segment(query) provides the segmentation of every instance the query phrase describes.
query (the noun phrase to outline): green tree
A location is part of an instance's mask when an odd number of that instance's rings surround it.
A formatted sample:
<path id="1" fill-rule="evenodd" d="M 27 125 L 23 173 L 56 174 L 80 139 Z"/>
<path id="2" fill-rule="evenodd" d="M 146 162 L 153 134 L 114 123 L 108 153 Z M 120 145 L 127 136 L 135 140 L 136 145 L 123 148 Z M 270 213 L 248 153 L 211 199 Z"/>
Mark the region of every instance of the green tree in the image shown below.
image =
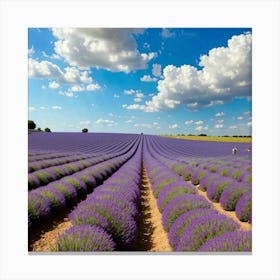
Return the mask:
<path id="1" fill-rule="evenodd" d="M 37 131 L 41 132 L 42 131 L 40 127 L 39 128 L 38 126 Z"/>
<path id="2" fill-rule="evenodd" d="M 87 133 L 88 131 L 88 129 L 87 128 L 83 128 L 82 131 L 83 133 Z"/>
<path id="3" fill-rule="evenodd" d="M 35 129 L 36 127 L 36 123 L 35 125 L 34 121 L 30 120 L 28 120 L 28 129 Z"/>
<path id="4" fill-rule="evenodd" d="M 45 128 L 44 131 L 47 132 L 51 132 L 50 128 Z"/>

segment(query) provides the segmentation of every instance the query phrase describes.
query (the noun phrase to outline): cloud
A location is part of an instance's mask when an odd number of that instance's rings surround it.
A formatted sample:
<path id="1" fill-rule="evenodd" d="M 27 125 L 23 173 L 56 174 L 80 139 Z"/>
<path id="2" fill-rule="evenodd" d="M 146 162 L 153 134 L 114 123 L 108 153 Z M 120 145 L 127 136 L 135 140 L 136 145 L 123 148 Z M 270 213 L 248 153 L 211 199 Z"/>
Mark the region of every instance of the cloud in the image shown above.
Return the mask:
<path id="1" fill-rule="evenodd" d="M 223 112 L 219 112 L 214 115 L 217 117 L 221 117 L 225 115 L 225 113 Z"/>
<path id="2" fill-rule="evenodd" d="M 68 91 L 59 91 L 59 93 L 57 94 L 69 97 L 74 97 L 74 95 L 72 91 L 68 89 Z"/>
<path id="3" fill-rule="evenodd" d="M 116 123 L 112 120 L 104 119 L 100 118 L 102 119 L 99 119 L 94 123 L 99 124 L 114 124 Z"/>
<path id="4" fill-rule="evenodd" d="M 33 112 L 36 111 L 36 108 L 32 106 L 31 106 L 28 108 L 29 112 Z"/>
<path id="5" fill-rule="evenodd" d="M 203 126 L 199 126 L 195 128 L 195 130 L 200 131 L 204 130 L 208 130 L 208 126 L 202 127 Z"/>
<path id="6" fill-rule="evenodd" d="M 62 84 L 73 84 L 88 83 L 92 83 L 92 78 L 88 76 L 90 75 L 88 71 L 79 71 L 77 68 L 73 67 L 66 67 L 63 72 L 60 68 L 60 67 L 53 63 L 45 60 L 40 62 L 31 58 L 29 58 L 29 77 L 32 78 L 38 78 L 42 79 L 46 78 L 53 79 L 57 79 L 58 82 Z"/>
<path id="7" fill-rule="evenodd" d="M 136 92 L 136 97 L 134 98 L 134 102 L 141 102 L 144 96 L 144 94 L 139 92 L 137 94 Z"/>
<path id="8" fill-rule="evenodd" d="M 170 38 L 175 36 L 175 33 L 172 33 L 169 29 L 165 28 L 163 28 L 162 31 L 161 36 L 164 38 Z"/>
<path id="9" fill-rule="evenodd" d="M 126 121 L 124 122 L 126 123 L 130 123 L 134 122 L 130 119 Z"/>
<path id="10" fill-rule="evenodd" d="M 156 82 L 157 80 L 157 78 L 153 77 L 152 77 L 149 75 L 145 75 L 139 79 L 143 82 Z"/>
<path id="11" fill-rule="evenodd" d="M 223 128 L 223 124 L 216 124 L 215 127 L 216 128 L 218 129 Z"/>
<path id="12" fill-rule="evenodd" d="M 38 108 L 42 109 L 40 110 L 45 110 L 49 108 L 42 106 Z"/>
<path id="13" fill-rule="evenodd" d="M 237 119 L 239 120 L 243 120 L 243 117 L 242 116 L 238 116 Z"/>
<path id="14" fill-rule="evenodd" d="M 154 76 L 159 77 L 163 74 L 161 73 L 162 71 L 162 66 L 159 64 L 153 64 L 152 72 Z"/>
<path id="15" fill-rule="evenodd" d="M 52 109 L 57 110 L 61 110 L 63 108 L 61 106 L 55 105 L 51 107 Z"/>
<path id="16" fill-rule="evenodd" d="M 177 124 L 173 124 L 169 126 L 169 128 L 174 129 L 180 128 L 179 127 L 179 125 Z"/>
<path id="17" fill-rule="evenodd" d="M 86 89 L 82 86 L 78 85 L 75 85 L 71 87 L 71 91 L 76 92 L 81 92 L 85 90 Z"/>
<path id="18" fill-rule="evenodd" d="M 252 122 L 248 122 L 247 125 L 247 126 L 251 127 L 252 126 Z"/>
<path id="19" fill-rule="evenodd" d="M 124 104 L 123 107 L 129 110 L 145 110 L 145 105 L 134 104 L 130 105 Z M 125 105 L 127 106 L 124 106 Z"/>
<path id="20" fill-rule="evenodd" d="M 30 50 L 29 48 L 28 51 L 28 55 L 31 56 L 35 54 L 35 50 L 33 45 Z"/>
<path id="21" fill-rule="evenodd" d="M 86 88 L 87 90 L 88 91 L 95 91 L 100 89 L 101 88 L 99 84 L 89 84 L 89 86 L 88 84 Z"/>
<path id="22" fill-rule="evenodd" d="M 237 126 L 235 125 L 233 125 L 228 127 L 231 129 L 237 129 Z"/>
<path id="23" fill-rule="evenodd" d="M 144 29 L 134 28 L 52 28 L 53 34 L 58 40 L 54 43 L 55 47 L 55 52 L 62 57 L 72 66 L 76 66 L 80 68 L 86 68 L 93 67 L 106 69 L 113 72 L 128 72 L 139 69 L 146 69 L 150 60 L 156 57 L 156 53 L 140 53 L 137 48 L 137 44 L 134 36 L 143 33 Z"/>
<path id="24" fill-rule="evenodd" d="M 192 120 L 189 120 L 185 121 L 185 123 L 186 125 L 191 124 L 195 121 Z"/>
<path id="25" fill-rule="evenodd" d="M 204 122 L 201 120 L 197 121 L 194 123 L 197 125 L 202 125 Z"/>
<path id="26" fill-rule="evenodd" d="M 141 93 L 141 91 L 139 90 L 135 90 L 132 89 L 128 90 L 124 90 L 124 94 L 129 95 L 138 94 L 136 93 Z"/>
<path id="27" fill-rule="evenodd" d="M 163 79 L 159 80 L 157 87 L 158 93 L 150 101 L 146 102 L 145 112 L 157 112 L 175 108 L 180 105 L 195 104 L 197 108 L 204 107 L 208 107 L 229 102 L 235 97 L 251 97 L 252 51 L 251 45 L 252 39 L 252 34 L 242 34 L 237 36 L 233 36 L 228 42 L 227 47 L 220 47 L 211 49 L 208 54 L 200 57 L 199 65 L 201 69 L 188 65 L 183 65 L 179 67 L 172 65 L 166 66 L 163 71 Z"/>
<path id="28" fill-rule="evenodd" d="M 154 123 L 138 123 L 134 124 L 134 127 L 142 127 L 150 129 L 160 129 L 160 127 L 158 123 L 156 122 L 152 122 Z"/>
<path id="29" fill-rule="evenodd" d="M 224 123 L 224 120 L 222 119 L 218 120 L 215 121 L 218 123 Z"/>
<path id="30" fill-rule="evenodd" d="M 120 98 L 120 95 L 116 94 L 114 94 L 113 97 L 116 98 Z"/>
<path id="31" fill-rule="evenodd" d="M 54 81 L 53 82 L 49 82 L 49 88 L 56 89 L 60 87 L 60 84 Z"/>

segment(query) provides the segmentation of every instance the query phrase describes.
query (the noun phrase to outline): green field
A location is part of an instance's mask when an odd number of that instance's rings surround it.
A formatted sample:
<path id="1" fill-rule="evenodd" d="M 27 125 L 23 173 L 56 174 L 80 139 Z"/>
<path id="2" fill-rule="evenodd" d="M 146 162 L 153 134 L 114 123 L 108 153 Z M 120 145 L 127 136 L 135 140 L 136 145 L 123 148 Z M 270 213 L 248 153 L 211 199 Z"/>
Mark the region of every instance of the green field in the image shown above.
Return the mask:
<path id="1" fill-rule="evenodd" d="M 224 142 L 241 142 L 250 143 L 252 142 L 252 138 L 250 137 L 244 137 L 220 136 L 186 136 L 168 135 L 160 135 L 163 137 L 173 138 L 191 140 L 209 141 Z"/>

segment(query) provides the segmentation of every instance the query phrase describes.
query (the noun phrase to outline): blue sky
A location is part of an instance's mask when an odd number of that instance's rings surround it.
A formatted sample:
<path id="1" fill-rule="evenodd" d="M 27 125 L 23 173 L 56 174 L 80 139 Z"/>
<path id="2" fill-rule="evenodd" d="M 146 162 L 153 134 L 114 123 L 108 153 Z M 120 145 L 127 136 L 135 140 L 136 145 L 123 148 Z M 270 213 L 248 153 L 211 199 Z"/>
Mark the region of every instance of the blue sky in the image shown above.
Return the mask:
<path id="1" fill-rule="evenodd" d="M 62 28 L 46 29 L 30 28 L 28 34 L 29 81 L 28 85 L 29 99 L 29 117 L 41 128 L 49 127 L 53 131 L 80 131 L 86 126 L 90 132 L 107 132 L 165 134 L 197 134 L 204 133 L 208 135 L 251 135 L 252 118 L 251 113 L 251 57 L 252 53 L 251 46 L 252 36 L 250 28 L 165 28 L 131 29 Z"/>

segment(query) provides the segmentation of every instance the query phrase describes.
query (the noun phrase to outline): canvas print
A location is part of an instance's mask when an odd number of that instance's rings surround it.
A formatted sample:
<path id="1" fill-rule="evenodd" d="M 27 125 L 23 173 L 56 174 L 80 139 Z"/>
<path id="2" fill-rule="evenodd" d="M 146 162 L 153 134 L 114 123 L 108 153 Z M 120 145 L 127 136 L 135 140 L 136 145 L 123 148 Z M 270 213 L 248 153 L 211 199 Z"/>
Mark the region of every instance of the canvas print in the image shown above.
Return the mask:
<path id="1" fill-rule="evenodd" d="M 88 252 L 165 252 L 169 254 L 176 252 L 191 253 L 252 252 L 252 28 L 76 28 L 28 28 L 28 252 Z"/>

